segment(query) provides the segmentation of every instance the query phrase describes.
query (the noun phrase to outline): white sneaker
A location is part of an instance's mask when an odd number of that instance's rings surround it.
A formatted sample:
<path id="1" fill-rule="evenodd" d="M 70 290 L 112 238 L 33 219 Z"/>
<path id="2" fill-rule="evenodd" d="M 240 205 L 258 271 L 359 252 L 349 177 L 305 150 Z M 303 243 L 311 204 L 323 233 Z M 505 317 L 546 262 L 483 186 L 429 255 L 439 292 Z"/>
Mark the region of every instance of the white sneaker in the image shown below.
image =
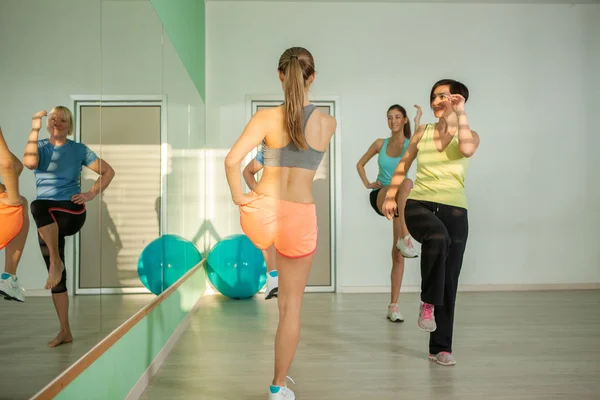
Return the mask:
<path id="1" fill-rule="evenodd" d="M 401 238 L 399 239 L 396 245 L 396 247 L 401 253 L 405 258 L 417 258 L 418 256 L 417 252 L 414 247 L 410 235 L 405 236 L 407 237 Z"/>
<path id="2" fill-rule="evenodd" d="M 273 297 L 277 297 L 278 291 L 278 278 L 277 271 L 272 271 L 269 273 L 267 273 L 267 280 L 265 288 L 265 300 L 271 299 Z M 271 273 L 275 273 L 275 276 L 272 276 Z"/>
<path id="3" fill-rule="evenodd" d="M 21 285 L 17 277 L 15 275 L 14 280 L 11 275 L 7 273 L 3 273 L 0 278 L 0 296 L 4 297 L 7 300 L 14 300 L 20 302 L 25 302 L 24 293 L 24 289 Z"/>
<path id="4" fill-rule="evenodd" d="M 390 304 L 388 307 L 387 318 L 392 322 L 404 322 L 404 319 L 400 312 L 399 312 L 397 304 Z"/>
<path id="5" fill-rule="evenodd" d="M 268 400 L 295 400 L 295 396 L 293 391 L 286 386 L 275 386 L 271 385 L 270 388 Z M 295 384 L 295 382 L 289 377 L 285 377 L 288 379 Z"/>

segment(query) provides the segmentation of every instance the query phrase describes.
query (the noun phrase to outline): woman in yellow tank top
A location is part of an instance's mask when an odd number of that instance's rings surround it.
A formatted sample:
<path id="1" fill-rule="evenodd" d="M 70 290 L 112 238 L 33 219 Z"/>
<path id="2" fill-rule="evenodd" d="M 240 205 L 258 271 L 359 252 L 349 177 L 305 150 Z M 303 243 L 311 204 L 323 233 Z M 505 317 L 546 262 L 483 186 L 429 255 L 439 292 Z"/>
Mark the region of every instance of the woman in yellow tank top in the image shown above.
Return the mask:
<path id="1" fill-rule="evenodd" d="M 466 175 L 469 162 L 479 145 L 479 135 L 470 129 L 465 110 L 465 104 L 469 96 L 468 88 L 460 82 L 448 78 L 435 83 L 430 94 L 430 105 L 439 123 L 423 125 L 417 130 L 396 169 L 382 207 L 383 214 L 389 219 L 393 219 L 397 206 L 395 196 L 413 161 L 417 158 L 417 171 L 414 186 L 405 205 L 405 218 L 407 227 L 412 237 L 422 244 L 421 257 L 421 301 L 418 326 L 423 331 L 430 332 L 429 358 L 441 365 L 455 365 L 452 353 L 452 339 L 455 303 L 459 277 L 468 234 L 467 202 L 464 189 Z"/>

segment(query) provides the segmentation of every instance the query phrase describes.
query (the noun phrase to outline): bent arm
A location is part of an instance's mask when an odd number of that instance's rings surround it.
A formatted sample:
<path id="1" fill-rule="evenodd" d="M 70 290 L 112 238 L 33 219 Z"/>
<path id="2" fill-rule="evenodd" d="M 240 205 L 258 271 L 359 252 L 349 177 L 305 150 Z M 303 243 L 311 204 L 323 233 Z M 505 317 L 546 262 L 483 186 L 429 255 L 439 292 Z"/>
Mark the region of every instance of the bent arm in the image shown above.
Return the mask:
<path id="1" fill-rule="evenodd" d="M 263 167 L 255 158 L 249 162 L 243 171 L 243 177 L 248 187 L 252 190 L 256 187 L 257 183 L 255 176 Z"/>
<path id="2" fill-rule="evenodd" d="M 101 176 L 98 179 L 92 187 L 89 192 L 95 197 L 99 194 L 103 192 L 109 186 L 115 175 L 115 171 L 110 165 L 110 164 L 103 160 L 99 158 L 87 167 Z"/>
<path id="3" fill-rule="evenodd" d="M 382 139 L 377 139 L 369 148 L 359 160 L 356 165 L 356 168 L 360 178 L 363 183 L 366 188 L 370 183 L 367 177 L 364 167 L 381 149 L 383 141 Z"/>
<path id="4" fill-rule="evenodd" d="M 38 140 L 39 130 L 35 129 L 32 129 L 29 136 L 28 141 L 25 148 L 23 162 L 26 168 L 33 170 L 37 168 L 39 160 L 38 149 Z"/>
<path id="5" fill-rule="evenodd" d="M 459 150 L 463 156 L 468 158 L 473 156 L 477 149 L 479 145 L 480 141 L 479 136 L 476 132 L 471 130 L 468 121 L 466 113 L 463 111 L 457 113 L 458 117 L 458 127 L 459 125 L 458 134 Z"/>
<path id="6" fill-rule="evenodd" d="M 266 135 L 266 131 L 265 127 L 268 121 L 263 110 L 255 114 L 250 120 L 239 138 L 232 147 L 225 159 L 225 167 L 227 180 L 234 203 L 237 203 L 243 195 L 241 180 L 240 164 L 246 155 L 259 145 Z"/>
<path id="7" fill-rule="evenodd" d="M 388 190 L 386 193 L 386 199 L 395 199 L 400 186 L 404 180 L 410 168 L 416 157 L 418 151 L 417 146 L 425 130 L 426 125 L 422 125 L 417 130 L 411 139 L 406 151 L 397 166 L 392 177 Z"/>

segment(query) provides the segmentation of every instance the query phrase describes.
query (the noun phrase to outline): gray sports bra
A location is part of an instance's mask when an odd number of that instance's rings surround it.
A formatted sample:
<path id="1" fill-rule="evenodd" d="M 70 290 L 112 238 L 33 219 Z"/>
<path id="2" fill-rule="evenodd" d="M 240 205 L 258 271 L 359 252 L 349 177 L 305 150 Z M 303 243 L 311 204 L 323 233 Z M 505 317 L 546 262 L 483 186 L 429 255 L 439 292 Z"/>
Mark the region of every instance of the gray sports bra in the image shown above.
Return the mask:
<path id="1" fill-rule="evenodd" d="M 298 149 L 292 141 L 282 148 L 268 148 L 264 140 L 262 145 L 264 160 L 263 166 L 276 167 L 293 167 L 313 170 L 317 170 L 325 152 L 316 150 L 309 146 L 304 150 Z M 303 126 L 302 130 L 305 135 L 306 123 L 316 108 L 312 103 L 304 107 L 303 112 Z"/>

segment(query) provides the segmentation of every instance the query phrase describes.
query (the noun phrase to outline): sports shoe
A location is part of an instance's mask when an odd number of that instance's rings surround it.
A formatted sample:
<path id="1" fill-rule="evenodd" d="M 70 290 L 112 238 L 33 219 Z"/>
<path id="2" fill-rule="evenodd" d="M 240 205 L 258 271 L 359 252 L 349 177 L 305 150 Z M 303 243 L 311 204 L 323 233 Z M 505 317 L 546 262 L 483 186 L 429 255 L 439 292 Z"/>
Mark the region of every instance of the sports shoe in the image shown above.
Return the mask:
<path id="1" fill-rule="evenodd" d="M 388 307 L 387 318 L 392 322 L 404 322 L 404 320 L 400 312 L 399 312 L 397 304 L 390 304 Z"/>
<path id="2" fill-rule="evenodd" d="M 277 386 L 271 385 L 270 388 L 268 400 L 295 400 L 295 396 L 293 391 L 286 386 Z M 289 377 L 285 377 L 288 379 L 295 384 L 295 382 Z"/>
<path id="3" fill-rule="evenodd" d="M 408 235 L 406 237 L 402 238 L 400 238 L 396 244 L 396 247 L 401 253 L 405 258 L 417 258 L 418 256 L 417 252 L 414 247 L 412 241 L 411 237 L 412 236 Z"/>
<path id="4" fill-rule="evenodd" d="M 16 276 L 13 276 L 7 273 L 2 273 L 0 277 L 0 296 L 2 296 L 7 300 L 14 300 L 20 302 L 25 302 L 24 294 L 24 290 Z"/>
<path id="5" fill-rule="evenodd" d="M 434 316 L 434 305 L 422 302 L 420 306 L 420 310 L 418 322 L 418 327 L 422 330 L 426 332 L 434 332 L 437 328 Z"/>
<path id="6" fill-rule="evenodd" d="M 265 288 L 265 300 L 271 299 L 273 297 L 277 297 L 278 289 L 278 274 L 276 270 L 274 270 L 267 273 L 267 280 Z"/>
<path id="7" fill-rule="evenodd" d="M 429 359 L 436 362 L 437 364 L 445 366 L 451 366 L 456 364 L 456 362 L 453 357 L 451 353 L 447 352 L 441 352 L 434 355 L 432 354 L 429 355 Z"/>

